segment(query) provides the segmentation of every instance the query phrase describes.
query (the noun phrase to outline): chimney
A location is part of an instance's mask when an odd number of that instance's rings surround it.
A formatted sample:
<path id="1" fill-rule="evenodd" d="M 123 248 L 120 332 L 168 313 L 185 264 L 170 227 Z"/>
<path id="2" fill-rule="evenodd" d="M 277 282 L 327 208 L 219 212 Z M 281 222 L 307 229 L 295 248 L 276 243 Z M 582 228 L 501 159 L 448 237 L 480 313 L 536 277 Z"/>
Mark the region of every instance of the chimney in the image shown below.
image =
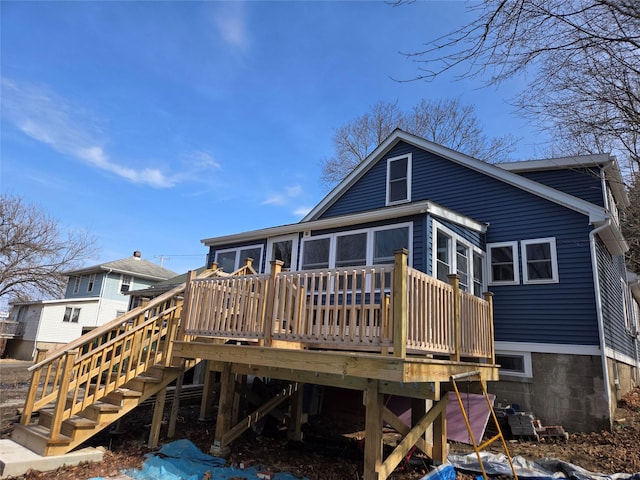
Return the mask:
<path id="1" fill-rule="evenodd" d="M 141 252 L 136 250 L 136 251 L 133 252 L 133 255 L 135 259 L 140 259 L 141 257 Z"/>

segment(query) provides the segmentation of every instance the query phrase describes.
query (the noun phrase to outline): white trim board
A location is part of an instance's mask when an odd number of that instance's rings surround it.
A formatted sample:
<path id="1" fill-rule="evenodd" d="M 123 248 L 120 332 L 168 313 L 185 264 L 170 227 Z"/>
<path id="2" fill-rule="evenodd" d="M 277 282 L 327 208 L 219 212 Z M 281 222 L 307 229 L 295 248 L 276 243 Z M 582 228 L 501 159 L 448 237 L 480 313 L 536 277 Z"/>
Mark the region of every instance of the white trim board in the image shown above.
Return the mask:
<path id="1" fill-rule="evenodd" d="M 562 344 L 533 343 L 523 342 L 513 342 L 495 341 L 495 350 L 503 351 L 542 353 L 562 354 L 573 355 L 581 355 L 602 356 L 601 349 L 597 346 Z"/>
<path id="2" fill-rule="evenodd" d="M 622 353 L 616 352 L 608 346 L 605 350 L 607 358 L 610 359 L 627 364 L 631 366 L 638 367 L 640 368 L 639 362 L 634 358 Z"/>

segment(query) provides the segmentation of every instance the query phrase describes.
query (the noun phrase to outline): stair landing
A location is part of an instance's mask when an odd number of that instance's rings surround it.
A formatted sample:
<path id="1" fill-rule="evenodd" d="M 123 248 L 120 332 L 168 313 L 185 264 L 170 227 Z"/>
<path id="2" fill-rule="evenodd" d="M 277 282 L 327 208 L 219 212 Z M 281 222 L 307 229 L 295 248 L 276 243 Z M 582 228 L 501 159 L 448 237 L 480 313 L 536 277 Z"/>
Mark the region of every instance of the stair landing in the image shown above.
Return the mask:
<path id="1" fill-rule="evenodd" d="M 76 465 L 86 462 L 97 462 L 102 461 L 105 450 L 103 447 L 88 447 L 61 455 L 43 457 L 9 439 L 0 439 L 0 479 L 12 476 L 17 476 L 22 475 L 30 469 L 36 470 L 44 472 L 54 470 L 64 465 Z"/>

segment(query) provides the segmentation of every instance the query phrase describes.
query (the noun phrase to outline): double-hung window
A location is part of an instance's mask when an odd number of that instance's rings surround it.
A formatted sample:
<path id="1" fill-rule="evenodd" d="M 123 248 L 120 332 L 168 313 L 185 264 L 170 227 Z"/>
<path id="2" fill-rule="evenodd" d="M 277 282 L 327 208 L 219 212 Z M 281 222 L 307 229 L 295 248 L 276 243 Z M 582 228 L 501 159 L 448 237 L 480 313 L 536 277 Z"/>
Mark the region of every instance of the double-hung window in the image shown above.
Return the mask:
<path id="1" fill-rule="evenodd" d="M 407 202 L 411 200 L 411 171 L 412 155 L 408 154 L 400 156 L 387 159 L 387 181 L 386 204 L 391 205 L 399 203 Z"/>
<path id="2" fill-rule="evenodd" d="M 127 275 L 123 274 L 121 276 L 121 283 L 120 292 L 122 293 L 127 292 L 130 290 L 133 279 L 131 275 Z"/>
<path id="3" fill-rule="evenodd" d="M 73 277 L 74 282 L 73 285 L 73 293 L 75 294 L 79 292 L 80 287 L 81 277 L 80 276 L 77 276 Z"/>
<path id="4" fill-rule="evenodd" d="M 522 256 L 523 284 L 548 283 L 558 283 L 558 270 L 556 254 L 556 246 L 555 237 L 527 240 L 521 241 Z"/>
<path id="5" fill-rule="evenodd" d="M 441 230 L 438 230 L 436 236 L 436 278 L 444 282 L 448 282 L 448 276 L 452 271 L 452 265 L 451 250 L 452 238 Z"/>
<path id="6" fill-rule="evenodd" d="M 79 322 L 80 308 L 70 307 L 66 307 L 63 319 L 63 322 L 77 323 Z"/>
<path id="7" fill-rule="evenodd" d="M 518 255 L 518 242 L 502 242 L 487 245 L 487 252 L 489 260 L 489 284 L 494 285 L 504 285 L 519 284 Z"/>
<path id="8" fill-rule="evenodd" d="M 457 274 L 460 288 L 481 297 L 484 288 L 484 277 L 483 270 L 484 266 L 482 250 L 478 247 L 474 246 L 467 240 L 461 237 L 434 220 L 435 242 L 433 253 L 434 259 L 433 273 L 437 279 L 444 282 L 449 282 L 448 275 Z"/>
<path id="9" fill-rule="evenodd" d="M 96 275 L 97 274 L 93 273 L 89 275 L 89 277 L 87 287 L 87 292 L 92 292 L 94 288 L 96 279 Z"/>

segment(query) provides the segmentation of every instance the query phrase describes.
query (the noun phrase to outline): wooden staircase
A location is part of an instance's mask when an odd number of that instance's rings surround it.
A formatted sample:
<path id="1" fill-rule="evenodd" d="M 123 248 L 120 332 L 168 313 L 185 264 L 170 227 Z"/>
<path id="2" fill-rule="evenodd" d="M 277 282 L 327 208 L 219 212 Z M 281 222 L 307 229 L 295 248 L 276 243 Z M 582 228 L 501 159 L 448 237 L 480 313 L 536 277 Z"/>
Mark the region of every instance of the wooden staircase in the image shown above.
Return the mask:
<path id="1" fill-rule="evenodd" d="M 172 356 L 174 340 L 189 341 L 182 331 L 181 322 L 189 313 L 183 306 L 190 284 L 189 280 L 183 284 L 114 320 L 90 332 L 44 358 L 40 358 L 31 368 L 32 378 L 23 413 L 19 424 L 14 425 L 12 440 L 42 456 L 60 455 L 70 451 L 126 414 L 173 382 L 184 369 Z M 206 271 L 200 276 L 228 275 L 216 269 Z M 244 268 L 234 274 L 245 274 Z"/>

